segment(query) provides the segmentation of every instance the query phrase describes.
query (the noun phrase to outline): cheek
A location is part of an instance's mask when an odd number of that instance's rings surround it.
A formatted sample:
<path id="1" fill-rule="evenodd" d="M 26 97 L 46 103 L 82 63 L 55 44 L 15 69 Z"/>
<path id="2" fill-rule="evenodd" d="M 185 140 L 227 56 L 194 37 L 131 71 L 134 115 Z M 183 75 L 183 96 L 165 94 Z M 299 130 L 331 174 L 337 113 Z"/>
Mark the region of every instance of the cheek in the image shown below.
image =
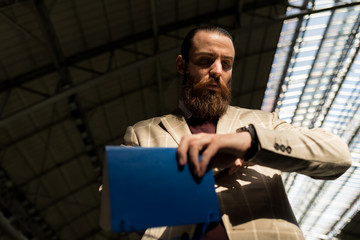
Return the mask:
<path id="1" fill-rule="evenodd" d="M 208 76 L 206 72 L 207 71 L 199 70 L 195 70 L 191 71 L 190 69 L 189 74 L 189 76 L 196 82 L 198 82 L 205 78 L 209 77 Z"/>
<path id="2" fill-rule="evenodd" d="M 225 78 L 225 75 L 223 79 L 223 83 L 222 85 L 226 86 L 230 91 L 232 87 L 231 86 L 232 79 L 231 74 L 229 76 L 228 74 Z"/>
<path id="3" fill-rule="evenodd" d="M 224 79 L 224 83 L 227 84 L 229 84 L 231 82 L 232 74 L 230 73 L 228 74 L 226 74 L 223 79 Z"/>

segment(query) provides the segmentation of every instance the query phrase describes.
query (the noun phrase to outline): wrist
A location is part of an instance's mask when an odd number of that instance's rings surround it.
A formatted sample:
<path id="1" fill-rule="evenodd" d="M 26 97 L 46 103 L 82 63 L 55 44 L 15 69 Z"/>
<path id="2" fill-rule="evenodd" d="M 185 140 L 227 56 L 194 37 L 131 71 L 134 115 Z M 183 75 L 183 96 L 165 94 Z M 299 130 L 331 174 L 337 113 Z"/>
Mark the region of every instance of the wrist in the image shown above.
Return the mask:
<path id="1" fill-rule="evenodd" d="M 249 126 L 245 126 L 237 129 L 236 132 L 238 133 L 243 132 L 247 132 L 250 134 L 251 138 L 251 142 L 250 146 L 246 152 L 245 154 L 244 161 L 247 161 L 253 158 L 257 152 L 258 150 L 258 140 L 255 128 L 254 127 L 251 123 Z"/>

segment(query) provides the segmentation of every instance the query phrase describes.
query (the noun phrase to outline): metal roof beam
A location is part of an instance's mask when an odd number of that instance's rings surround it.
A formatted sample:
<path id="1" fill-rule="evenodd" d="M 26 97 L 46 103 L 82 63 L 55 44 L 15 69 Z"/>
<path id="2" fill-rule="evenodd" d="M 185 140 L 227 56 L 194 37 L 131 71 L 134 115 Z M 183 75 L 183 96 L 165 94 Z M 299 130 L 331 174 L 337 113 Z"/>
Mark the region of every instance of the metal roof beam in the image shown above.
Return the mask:
<path id="1" fill-rule="evenodd" d="M 342 85 L 345 80 L 348 73 L 351 68 L 352 64 L 353 64 L 360 49 L 360 45 L 356 46 L 356 50 L 351 59 L 351 60 L 347 67 L 345 63 L 352 49 L 356 43 L 357 34 L 360 28 L 360 15 L 358 15 L 357 19 L 354 24 L 352 30 L 349 35 L 345 45 L 341 52 L 341 55 L 334 67 L 333 72 L 322 99 L 321 100 L 316 109 L 315 114 L 311 122 L 311 127 L 315 127 L 316 120 L 321 114 L 323 109 L 326 109 L 323 120 L 321 122 L 320 126 L 316 127 L 321 127 L 331 107 L 335 100 L 335 97 L 331 99 L 330 94 L 333 85 L 337 84 L 336 80 L 340 75 L 341 81 L 334 96 L 337 96 L 337 95 L 340 90 Z M 347 68 L 345 73 L 341 76 L 340 71 L 345 67 Z M 332 103 L 326 106 L 326 101 L 330 99 Z"/>
<path id="2" fill-rule="evenodd" d="M 73 81 L 67 66 L 65 57 L 62 50 L 55 30 L 50 19 L 48 10 L 47 10 L 43 0 L 31 0 L 28 5 L 33 11 L 40 27 L 46 40 L 47 47 L 52 58 L 53 62 L 60 77 L 60 87 L 58 91 L 71 87 Z M 101 171 L 100 154 L 95 149 L 95 144 L 90 129 L 87 124 L 87 120 L 83 111 L 79 100 L 75 93 L 67 97 L 68 102 L 71 114 L 75 120 L 81 120 L 76 122 L 76 126 L 78 130 L 81 135 L 85 132 L 88 137 L 83 139 L 85 147 L 91 149 L 88 151 L 90 159 L 96 157 L 97 161 L 92 161 L 93 166 L 94 164 L 94 169 L 97 174 L 99 178 L 99 182 L 101 182 Z"/>
<path id="3" fill-rule="evenodd" d="M 0 15 L 3 16 L 4 19 L 13 26 L 20 30 L 22 32 L 26 35 L 27 35 L 39 43 L 40 45 L 45 46 L 46 46 L 46 43 L 33 34 L 18 23 L 12 18 L 6 14 L 0 9 Z"/>
<path id="4" fill-rule="evenodd" d="M 7 234 L 7 236 L 14 240 L 29 240 L 28 238 L 23 235 L 23 234 L 13 227 L 10 221 L 0 212 L 0 229 Z"/>
<path id="5" fill-rule="evenodd" d="M 87 81 L 81 83 L 77 85 L 73 85 L 72 87 L 62 91 L 46 99 L 42 100 L 8 116 L 0 120 L 0 127 L 4 127 L 13 120 L 23 116 L 25 116 L 36 110 L 40 109 L 51 104 L 55 103 L 72 95 L 83 89 L 85 89 L 95 85 L 101 82 L 106 81 L 106 79 L 112 79 L 117 77 L 122 71 L 126 71 L 134 68 L 144 64 L 153 62 L 157 58 L 170 54 L 174 54 L 178 52 L 178 48 L 174 48 L 164 52 L 160 53 L 150 57 L 135 62 L 103 75 Z"/>
<path id="6" fill-rule="evenodd" d="M 46 240 L 50 239 L 54 240 L 58 239 L 54 232 L 48 225 L 45 221 L 43 217 L 37 212 L 35 205 L 28 201 L 26 197 L 13 183 L 11 179 L 8 175 L 4 170 L 0 169 L 0 192 L 1 196 L 0 203 L 3 206 L 2 213 L 6 207 L 8 220 L 12 216 L 14 220 L 9 222 L 15 229 L 15 226 L 20 226 L 21 230 L 17 234 L 20 240 L 23 235 L 30 238 L 35 237 L 40 240 Z"/>
<path id="7" fill-rule="evenodd" d="M 22 194 L 20 190 L 16 188 L 13 184 L 9 185 L 12 181 L 5 171 L 0 169 L 1 176 L 0 183 L 2 196 L 1 203 L 7 211 L 9 216 L 15 216 L 15 225 L 19 225 L 25 236 L 41 240 L 42 239 L 58 239 L 58 238 L 55 232 L 41 216 L 35 206 L 31 202 L 27 200 L 26 196 Z M 65 58 L 48 14 L 48 12 L 42 0 L 34 0 L 24 2 L 24 6 L 27 6 L 31 10 L 35 17 L 43 34 L 45 41 L 45 46 L 49 52 L 56 70 L 60 77 L 61 88 L 58 89 L 61 90 L 66 89 L 72 85 L 72 79 L 65 62 Z M 70 112 L 73 116 L 76 112 L 76 117 L 82 120 L 83 125 L 86 125 L 86 120 L 80 106 L 75 94 L 67 96 L 70 109 Z M 98 175 L 98 181 L 101 182 L 101 166 L 99 153 L 94 150 L 88 151 L 88 155 L 97 155 L 97 161 L 92 161 L 95 169 Z M 86 140 L 86 144 L 90 145 L 94 148 L 95 146 L 88 128 L 85 127 L 84 131 L 86 131 L 88 138 L 82 140 Z M 18 234 L 20 238 L 22 236 Z M 29 205 L 31 209 L 29 210 Z"/>
<path id="8" fill-rule="evenodd" d="M 160 63 L 157 59 L 156 64 L 156 70 L 157 80 L 158 86 L 157 84 L 158 96 L 158 105 L 160 108 L 160 114 L 164 114 L 164 108 L 163 85 L 161 69 Z M 152 22 L 154 38 L 154 53 L 156 54 L 159 50 L 159 45 L 158 26 L 156 16 L 157 16 L 156 11 L 156 0 L 151 0 L 151 10 Z"/>
<path id="9" fill-rule="evenodd" d="M 85 189 L 94 184 L 98 183 L 98 179 L 96 178 L 95 178 L 84 184 L 72 190 L 63 196 L 60 197 L 56 199 L 49 204 L 38 210 L 41 212 L 43 212 L 52 207 L 63 201 L 65 201 L 70 197 L 75 196 L 76 193 L 80 192 Z M 91 207 L 89 206 L 85 206 L 84 204 L 76 203 L 79 207 Z M 92 209 L 95 206 L 91 206 Z"/>
<path id="10" fill-rule="evenodd" d="M 81 90 L 94 85 L 109 78 L 115 77 L 119 73 L 124 70 L 128 70 L 146 63 L 152 62 L 164 55 L 178 53 L 178 47 L 169 50 L 127 65 L 101 76 L 64 90 L 61 92 L 39 102 L 29 106 L 0 120 L 0 127 L 2 127 L 14 119 L 28 114 L 36 110 L 65 98 Z M 85 60 L 89 58 L 118 47 L 122 46 L 154 36 L 152 30 L 148 30 L 141 33 L 129 36 L 117 41 L 94 48 L 88 51 L 73 55 L 65 60 L 66 65 L 73 64 L 79 61 Z M 28 81 L 45 75 L 55 71 L 54 65 L 48 65 L 39 69 L 39 72 L 33 71 L 7 81 L 0 83 L 0 93 L 10 87 L 22 84 Z M 175 31 L 183 27 L 192 26 L 197 18 L 191 18 L 175 24 L 169 24 L 165 26 L 159 27 L 159 34 Z M 237 8 L 232 8 L 225 9 L 221 11 L 208 13 L 201 16 L 201 19 L 205 20 L 210 19 L 217 18 L 231 14 L 236 15 Z M 250 30 L 254 28 L 246 26 L 231 30 L 232 34 L 239 32 Z M 275 21 L 266 21 L 266 23 L 258 24 L 257 27 L 262 27 L 267 24 L 273 24 Z M 244 3 L 244 8 L 247 8 Z"/>
<path id="11" fill-rule="evenodd" d="M 12 5 L 28 1 L 26 0 L 1 0 L 0 3 L 0 8 L 2 8 L 11 7 Z"/>
<path id="12" fill-rule="evenodd" d="M 69 226 L 71 226 L 71 224 L 75 222 L 79 219 L 80 219 L 85 216 L 95 211 L 99 211 L 99 206 L 97 205 L 98 206 L 89 207 L 86 211 L 81 214 L 74 217 L 69 220 L 68 223 L 62 225 L 57 227 L 56 231 L 59 232 L 60 232 L 64 229 Z"/>
<path id="13" fill-rule="evenodd" d="M 330 24 L 334 16 L 334 12 L 333 10 L 327 22 L 326 27 L 324 31 L 323 36 L 321 40 L 318 48 L 313 61 L 310 69 L 309 72 L 312 73 L 314 69 L 317 62 L 318 56 L 319 58 L 320 51 L 326 38 L 326 36 L 329 30 Z M 294 113 L 295 113 L 293 117 L 291 119 L 291 123 L 293 123 L 294 117 L 296 113 L 297 113 L 300 106 L 300 103 L 305 93 L 305 91 L 302 91 L 301 95 L 300 93 L 298 104 L 297 102 L 296 107 Z M 305 86 L 307 85 L 311 77 L 311 74 L 308 74 L 308 76 L 305 82 Z"/>
<path id="14" fill-rule="evenodd" d="M 0 151 L 3 151 L 12 146 L 33 136 L 50 128 L 54 126 L 66 122 L 64 121 L 69 121 L 69 120 L 71 116 L 67 114 L 67 116 L 62 117 L 46 125 L 41 128 L 34 131 L 28 133 L 12 141 L 2 145 L 0 145 Z M 135 92 L 144 90 L 144 89 L 153 87 L 157 86 L 155 82 L 151 83 L 149 83 L 138 88 L 130 90 L 131 91 L 122 92 L 121 94 L 122 98 L 123 98 L 132 94 Z M 87 112 L 92 111 L 98 107 L 112 102 L 119 99 L 120 98 L 116 97 L 114 98 L 108 99 L 92 106 L 89 108 L 85 108 L 84 111 Z M 177 76 L 177 75 L 172 76 L 174 77 L 166 78 L 164 79 L 164 83 L 167 83 Z M 78 155 L 81 156 L 85 154 L 85 152 Z M 237 94 L 241 94 L 239 93 L 234 93 Z M 262 88 L 263 90 L 266 88 Z M 245 92 L 245 94 L 247 93 L 249 92 Z M 65 163 L 63 161 L 63 163 L 61 165 Z M 259 90 L 261 89 L 256 89 Z M 1 126 L 1 121 L 0 124 Z M 33 180 L 28 180 L 31 181 Z"/>
<path id="15" fill-rule="evenodd" d="M 123 48 L 124 46 L 148 39 L 153 37 L 154 33 L 152 29 L 145 31 L 128 36 L 123 38 L 88 50 L 83 52 L 78 53 L 64 59 L 63 64 L 67 66 L 74 65 L 79 62 L 83 61 L 102 54 L 106 52 L 112 51 L 118 48 Z M 215 12 L 208 13 L 200 16 L 187 19 L 182 21 L 169 24 L 163 26 L 159 26 L 158 30 L 158 34 L 166 34 L 186 27 L 193 26 L 196 21 L 200 19 L 204 22 L 211 19 L 217 18 L 226 17 L 230 15 L 236 15 L 236 9 L 232 7 L 227 9 L 226 9 Z M 0 83 L 0 92 L 6 91 L 8 88 L 15 87 L 29 81 L 46 75 L 52 73 L 56 71 L 56 67 L 52 64 L 48 64 L 39 68 L 20 75 L 16 77 L 7 80 Z"/>

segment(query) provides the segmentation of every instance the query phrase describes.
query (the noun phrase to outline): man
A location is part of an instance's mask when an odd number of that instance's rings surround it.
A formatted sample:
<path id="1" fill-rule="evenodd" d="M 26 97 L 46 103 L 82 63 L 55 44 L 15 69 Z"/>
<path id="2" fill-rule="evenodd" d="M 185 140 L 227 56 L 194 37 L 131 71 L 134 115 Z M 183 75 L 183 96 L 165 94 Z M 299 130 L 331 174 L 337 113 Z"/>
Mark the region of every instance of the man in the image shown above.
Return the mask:
<path id="1" fill-rule="evenodd" d="M 186 37 L 182 46 L 181 53 L 176 59 L 177 71 L 184 76 L 183 91 L 178 110 L 171 114 L 142 121 L 128 128 L 124 138 L 127 145 L 137 145 L 145 147 L 178 147 L 178 163 L 181 167 L 189 162 L 195 175 L 202 178 L 209 163 L 213 168 L 222 221 L 211 225 L 203 235 L 200 226 L 193 225 L 147 229 L 142 239 L 191 239 L 201 237 L 208 239 L 304 239 L 292 211 L 285 192 L 281 177 L 281 171 L 296 172 L 320 179 L 334 179 L 346 171 L 351 166 L 351 158 L 346 144 L 336 136 L 319 129 L 309 129 L 296 128 L 277 118 L 276 114 L 230 106 L 231 97 L 230 92 L 235 51 L 231 36 L 226 30 L 216 27 L 202 27 L 191 30 Z M 200 164 L 197 159 L 201 151 L 202 155 Z"/>

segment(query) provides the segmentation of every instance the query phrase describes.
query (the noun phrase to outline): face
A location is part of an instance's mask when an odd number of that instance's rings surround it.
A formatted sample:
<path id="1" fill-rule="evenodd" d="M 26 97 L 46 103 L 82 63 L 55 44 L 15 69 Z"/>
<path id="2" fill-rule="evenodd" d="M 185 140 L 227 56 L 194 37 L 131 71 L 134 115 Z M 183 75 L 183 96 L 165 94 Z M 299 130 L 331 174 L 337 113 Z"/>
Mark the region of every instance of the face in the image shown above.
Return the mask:
<path id="1" fill-rule="evenodd" d="M 185 104 L 193 114 L 197 117 L 212 121 L 217 120 L 220 116 L 224 114 L 231 101 L 230 89 L 232 73 L 232 68 L 235 55 L 235 51 L 231 39 L 217 32 L 200 31 L 193 37 L 193 44 L 189 53 L 189 58 L 187 62 L 179 55 L 177 59 L 177 63 L 178 71 L 184 75 L 183 94 L 183 100 Z"/>

